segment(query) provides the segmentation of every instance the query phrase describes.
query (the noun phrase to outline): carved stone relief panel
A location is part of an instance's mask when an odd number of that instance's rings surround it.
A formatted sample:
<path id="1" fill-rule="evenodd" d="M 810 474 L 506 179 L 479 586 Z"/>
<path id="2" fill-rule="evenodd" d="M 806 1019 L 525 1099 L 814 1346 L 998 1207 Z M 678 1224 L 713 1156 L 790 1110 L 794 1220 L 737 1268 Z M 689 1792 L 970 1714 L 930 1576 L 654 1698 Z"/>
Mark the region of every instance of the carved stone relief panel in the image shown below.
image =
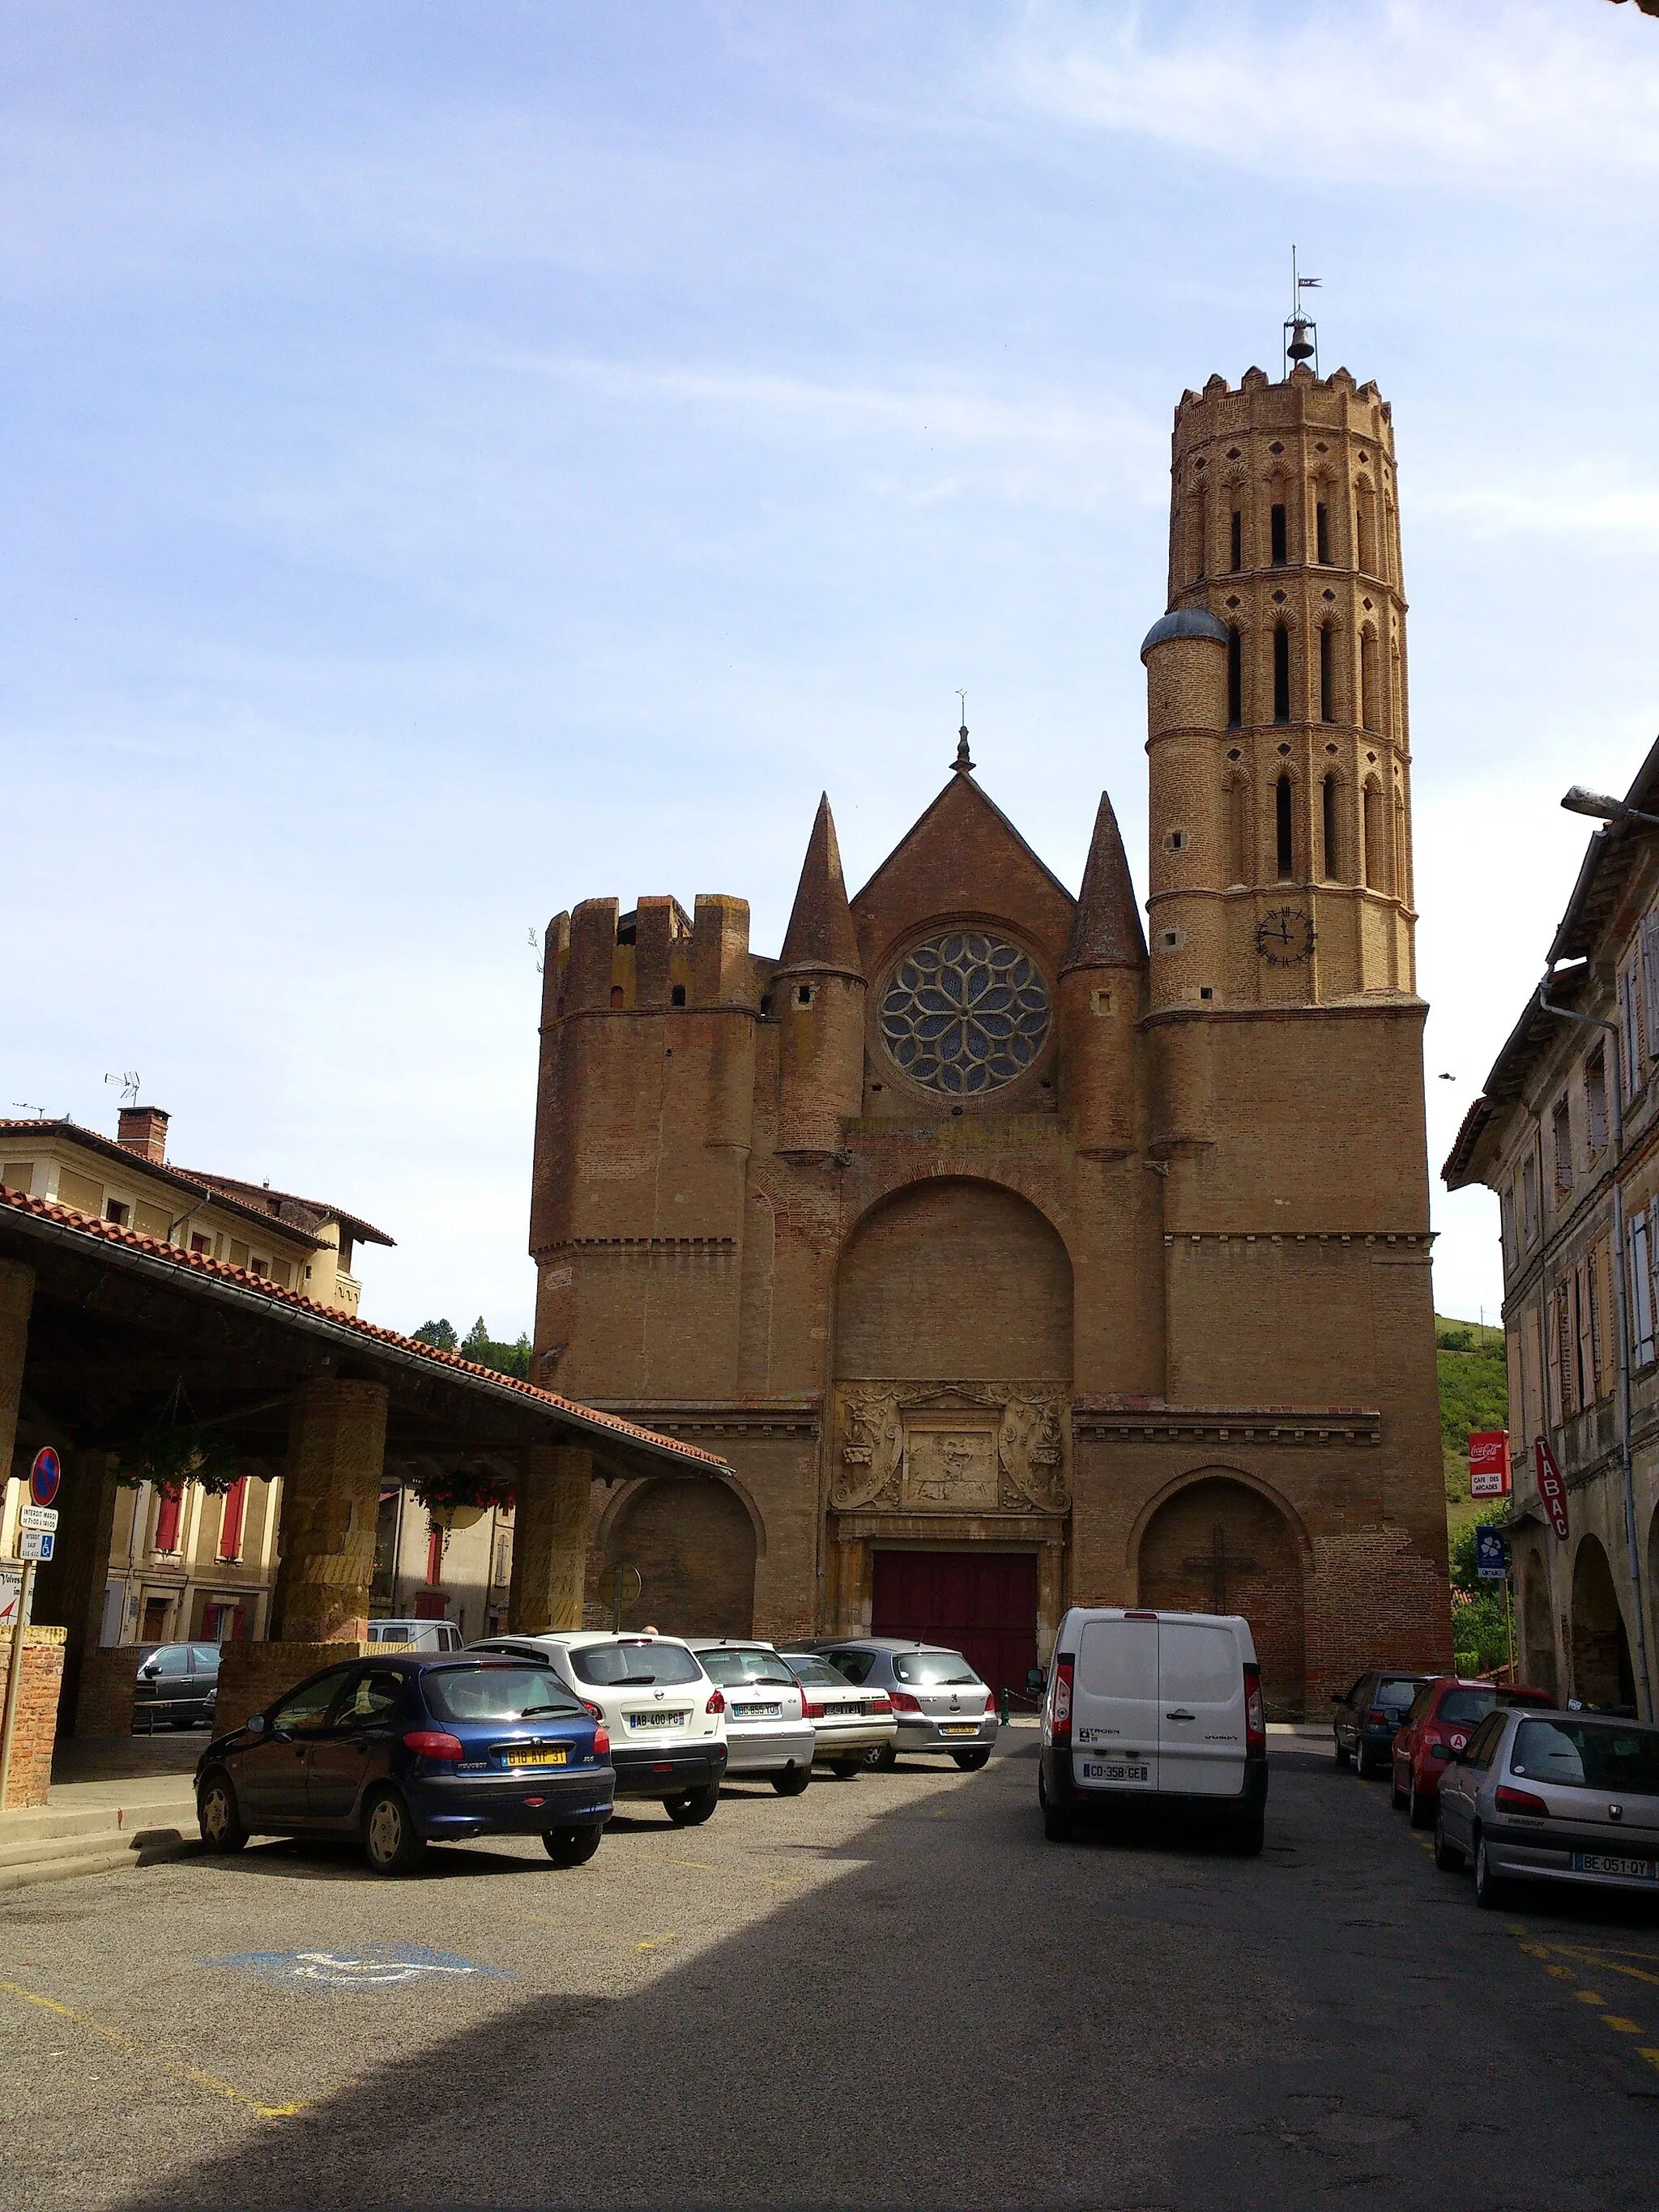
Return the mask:
<path id="1" fill-rule="evenodd" d="M 1069 1384 L 1053 1381 L 844 1384 L 836 1386 L 830 1504 L 838 1512 L 873 1509 L 951 1514 L 1066 1512 L 1070 1504 Z"/>

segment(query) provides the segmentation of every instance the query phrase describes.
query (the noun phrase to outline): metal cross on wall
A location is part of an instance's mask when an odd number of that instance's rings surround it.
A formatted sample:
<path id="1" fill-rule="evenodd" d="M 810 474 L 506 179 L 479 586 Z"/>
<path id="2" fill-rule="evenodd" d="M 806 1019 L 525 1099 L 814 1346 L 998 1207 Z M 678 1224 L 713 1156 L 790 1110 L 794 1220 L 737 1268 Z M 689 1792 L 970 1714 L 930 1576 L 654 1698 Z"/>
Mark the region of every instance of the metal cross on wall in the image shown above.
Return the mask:
<path id="1" fill-rule="evenodd" d="M 1181 1563 L 1188 1571 L 1207 1571 L 1211 1578 L 1212 1611 L 1218 1615 L 1228 1613 L 1228 1574 L 1246 1575 L 1255 1571 L 1258 1563 L 1249 1558 L 1228 1553 L 1225 1530 L 1218 1524 L 1212 1528 L 1211 1550 L 1207 1554 L 1188 1557 Z"/>

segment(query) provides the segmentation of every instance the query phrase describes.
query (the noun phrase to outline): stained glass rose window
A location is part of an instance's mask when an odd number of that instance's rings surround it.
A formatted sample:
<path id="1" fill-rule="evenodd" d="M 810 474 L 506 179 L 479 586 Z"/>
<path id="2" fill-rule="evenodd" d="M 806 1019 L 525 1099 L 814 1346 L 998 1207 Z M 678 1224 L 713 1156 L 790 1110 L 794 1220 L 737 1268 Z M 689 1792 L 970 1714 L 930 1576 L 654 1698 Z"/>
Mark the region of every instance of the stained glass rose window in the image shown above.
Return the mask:
<path id="1" fill-rule="evenodd" d="M 1029 956 L 1006 939 L 981 931 L 962 931 L 915 946 L 895 968 L 881 999 L 878 1020 L 886 1047 L 900 1070 L 921 1085 L 951 1096 L 984 1095 L 1015 1079 L 1030 1067 L 1047 1041 L 1051 1020 L 1051 1001 L 1042 977 Z"/>

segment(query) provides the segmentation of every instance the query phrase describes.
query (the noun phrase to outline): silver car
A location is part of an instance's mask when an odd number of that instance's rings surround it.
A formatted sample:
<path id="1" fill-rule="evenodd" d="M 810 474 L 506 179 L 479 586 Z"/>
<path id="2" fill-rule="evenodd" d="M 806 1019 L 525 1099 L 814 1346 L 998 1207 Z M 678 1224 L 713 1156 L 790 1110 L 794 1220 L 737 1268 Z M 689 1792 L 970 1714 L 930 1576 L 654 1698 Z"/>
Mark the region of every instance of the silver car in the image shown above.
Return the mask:
<path id="1" fill-rule="evenodd" d="M 1588 1711 L 1547 1712 L 1512 1708 L 1496 1711 L 1480 1724 L 1440 1780 L 1435 1841 L 1436 1864 L 1449 1871 L 1473 1860 L 1477 1905 L 1502 1910 L 1518 1881 L 1560 1883 L 1659 1896 L 1659 1728 Z"/>
<path id="2" fill-rule="evenodd" d="M 894 1744 L 876 1763 L 890 1767 L 898 1753 L 948 1753 L 961 1768 L 971 1770 L 985 1765 L 996 1741 L 999 1725 L 994 1694 L 960 1651 L 889 1637 L 818 1641 L 811 1646 L 849 1680 L 860 1686 L 885 1691 L 892 1704 L 896 1725 Z"/>
<path id="3" fill-rule="evenodd" d="M 726 1695 L 727 1778 L 766 1777 L 781 1796 L 799 1795 L 809 1784 L 815 1753 L 815 1724 L 805 1717 L 805 1694 L 773 1645 L 748 1640 L 688 1638 L 705 1671 Z"/>
<path id="4" fill-rule="evenodd" d="M 860 1690 L 822 1657 L 809 1650 L 791 1649 L 781 1655 L 802 1689 L 805 1715 L 812 1722 L 815 1733 L 815 1758 L 844 1779 L 875 1765 L 891 1765 L 895 1723 L 890 1699 L 884 1692 Z"/>

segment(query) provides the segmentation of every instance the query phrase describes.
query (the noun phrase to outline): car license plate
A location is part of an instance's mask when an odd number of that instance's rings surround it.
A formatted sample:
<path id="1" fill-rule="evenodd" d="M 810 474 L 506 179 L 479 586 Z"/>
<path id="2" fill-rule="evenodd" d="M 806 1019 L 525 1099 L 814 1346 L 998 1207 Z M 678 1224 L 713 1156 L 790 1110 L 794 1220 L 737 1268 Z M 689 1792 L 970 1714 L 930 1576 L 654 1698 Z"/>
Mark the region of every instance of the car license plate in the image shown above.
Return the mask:
<path id="1" fill-rule="evenodd" d="M 568 1748 L 562 1747 L 536 1747 L 522 1750 L 508 1751 L 504 1756 L 504 1764 L 510 1768 L 565 1765 L 568 1762 Z"/>
<path id="2" fill-rule="evenodd" d="M 1144 1763 L 1084 1759 L 1082 1765 L 1082 1778 L 1085 1780 L 1134 1784 L 1147 1784 L 1150 1778 L 1149 1764 Z"/>
<path id="3" fill-rule="evenodd" d="M 757 1720 L 775 1720 L 781 1717 L 781 1703 L 758 1704 L 734 1706 L 732 1710 L 734 1717 Z"/>
<path id="4" fill-rule="evenodd" d="M 939 1727 L 939 1733 L 943 1736 L 958 1736 L 976 1735 L 979 1731 L 977 1723 L 941 1723 Z"/>
<path id="5" fill-rule="evenodd" d="M 1648 1859 L 1580 1851 L 1573 1854 L 1573 1871 L 1647 1881 L 1659 1880 L 1659 1863 Z"/>
<path id="6" fill-rule="evenodd" d="M 689 1720 L 689 1713 L 684 1711 L 668 1711 L 665 1710 L 628 1714 L 627 1718 L 629 1729 L 657 1729 L 678 1727 Z"/>

